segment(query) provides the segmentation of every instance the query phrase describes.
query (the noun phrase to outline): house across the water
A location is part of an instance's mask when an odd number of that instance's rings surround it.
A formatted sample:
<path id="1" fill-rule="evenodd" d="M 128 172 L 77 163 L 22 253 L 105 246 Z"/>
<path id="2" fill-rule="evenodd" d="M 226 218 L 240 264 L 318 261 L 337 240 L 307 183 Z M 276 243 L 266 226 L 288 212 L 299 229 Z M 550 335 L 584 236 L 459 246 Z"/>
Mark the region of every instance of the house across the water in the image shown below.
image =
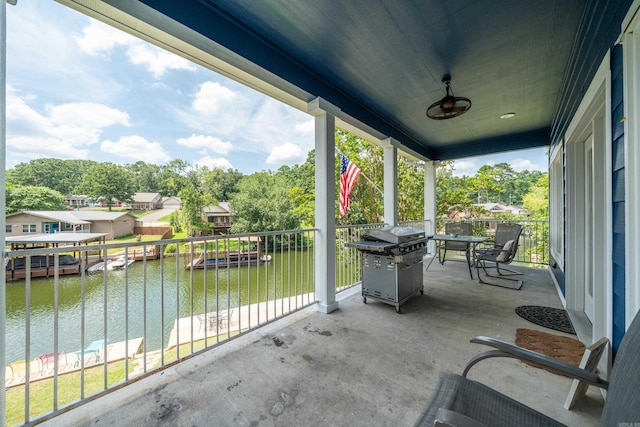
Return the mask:
<path id="1" fill-rule="evenodd" d="M 79 211 L 25 211 L 6 215 L 6 237 L 68 232 L 77 233 L 104 233 L 107 240 L 133 233 L 136 220 L 135 216 L 125 212 Z"/>

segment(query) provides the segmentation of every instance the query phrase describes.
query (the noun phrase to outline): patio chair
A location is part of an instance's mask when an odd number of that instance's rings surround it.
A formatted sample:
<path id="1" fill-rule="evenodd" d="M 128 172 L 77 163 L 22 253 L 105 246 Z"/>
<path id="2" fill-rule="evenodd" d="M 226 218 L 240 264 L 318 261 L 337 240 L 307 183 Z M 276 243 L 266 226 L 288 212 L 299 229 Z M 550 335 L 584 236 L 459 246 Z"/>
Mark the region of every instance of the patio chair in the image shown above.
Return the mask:
<path id="1" fill-rule="evenodd" d="M 475 337 L 471 342 L 484 344 L 495 348 L 477 355 L 471 359 L 461 376 L 449 373 L 441 375 L 438 387 L 414 426 L 522 426 L 528 425 L 543 426 L 562 426 L 562 424 L 519 402 L 506 396 L 483 384 L 466 378 L 469 369 L 481 360 L 494 357 L 506 357 L 519 359 L 581 381 L 608 390 L 600 421 L 600 426 L 617 426 L 637 423 L 640 417 L 640 376 L 635 374 L 640 363 L 640 314 L 636 314 L 621 343 L 615 358 L 609 381 L 602 379 L 595 373 L 514 345 L 506 342 L 486 337 Z"/>
<path id="2" fill-rule="evenodd" d="M 35 358 L 28 363 L 24 360 L 15 361 L 10 363 L 8 367 L 11 372 L 11 382 L 16 383 L 24 380 L 26 376 L 27 365 L 28 365 L 30 378 L 33 378 L 40 375 L 41 367 L 41 362 L 39 358 Z M 5 378 L 9 378 L 8 376 Z"/>
<path id="3" fill-rule="evenodd" d="M 52 352 L 40 355 L 39 357 L 41 364 L 41 374 L 45 374 L 50 368 L 53 372 L 56 356 L 56 354 Z M 57 354 L 58 364 L 59 369 L 63 369 L 68 365 L 67 359 L 67 355 L 64 351 Z"/>
<path id="4" fill-rule="evenodd" d="M 470 254 L 468 253 L 470 245 L 465 242 L 441 241 L 438 245 L 438 256 L 440 264 L 444 264 L 447 251 L 458 251 L 465 252 L 467 259 Z M 472 235 L 472 224 L 469 222 L 450 222 L 445 224 L 445 234 L 449 235 L 453 234 L 462 235 Z"/>
<path id="5" fill-rule="evenodd" d="M 221 330 L 226 329 L 227 333 L 229 332 L 229 320 L 233 314 L 234 310 L 234 308 L 233 308 L 228 311 L 223 312 L 218 315 L 218 326 Z"/>
<path id="6" fill-rule="evenodd" d="M 489 240 L 484 243 L 482 247 L 477 247 L 474 251 L 473 257 L 480 283 L 520 290 L 523 281 L 509 276 L 522 275 L 522 273 L 505 268 L 504 265 L 510 264 L 514 259 L 518 249 L 520 237 L 523 229 L 522 225 L 514 223 L 499 223 L 496 228 L 495 236 L 493 240 Z M 486 277 L 491 277 L 516 282 L 516 285 L 510 285 L 504 282 L 498 281 L 488 281 L 482 278 L 480 271 L 481 267 Z M 495 268 L 497 274 L 490 274 L 487 270 Z M 487 263 L 493 263 L 493 265 L 487 265 Z"/>
<path id="7" fill-rule="evenodd" d="M 202 330 L 203 325 L 205 325 L 207 319 L 206 318 L 206 314 L 197 314 L 197 317 L 199 321 L 199 331 L 203 331 Z"/>

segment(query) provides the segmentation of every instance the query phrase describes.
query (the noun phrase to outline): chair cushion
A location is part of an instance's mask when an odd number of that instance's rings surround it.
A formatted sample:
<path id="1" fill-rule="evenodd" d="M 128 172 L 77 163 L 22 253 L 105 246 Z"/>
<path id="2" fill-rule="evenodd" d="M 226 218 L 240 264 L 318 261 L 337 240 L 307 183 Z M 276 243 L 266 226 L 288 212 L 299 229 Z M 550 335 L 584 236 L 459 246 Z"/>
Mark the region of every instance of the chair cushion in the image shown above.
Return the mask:
<path id="1" fill-rule="evenodd" d="M 511 251 L 514 244 L 514 240 L 508 240 L 504 245 L 501 252 L 499 254 L 496 259 L 499 262 L 507 262 L 511 254 L 510 251 Z"/>

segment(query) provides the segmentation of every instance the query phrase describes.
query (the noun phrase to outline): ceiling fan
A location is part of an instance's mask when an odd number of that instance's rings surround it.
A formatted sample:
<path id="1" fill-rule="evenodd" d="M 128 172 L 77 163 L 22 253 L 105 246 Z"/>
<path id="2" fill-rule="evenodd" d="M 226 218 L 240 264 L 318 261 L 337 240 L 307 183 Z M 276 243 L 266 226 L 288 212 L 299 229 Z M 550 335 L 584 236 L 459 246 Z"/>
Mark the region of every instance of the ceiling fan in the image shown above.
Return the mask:
<path id="1" fill-rule="evenodd" d="M 454 96 L 450 86 L 451 78 L 449 75 L 445 75 L 442 80 L 446 85 L 446 96 L 440 100 L 430 105 L 427 109 L 426 113 L 427 117 L 436 120 L 444 120 L 460 116 L 469 110 L 472 104 L 468 98 Z"/>

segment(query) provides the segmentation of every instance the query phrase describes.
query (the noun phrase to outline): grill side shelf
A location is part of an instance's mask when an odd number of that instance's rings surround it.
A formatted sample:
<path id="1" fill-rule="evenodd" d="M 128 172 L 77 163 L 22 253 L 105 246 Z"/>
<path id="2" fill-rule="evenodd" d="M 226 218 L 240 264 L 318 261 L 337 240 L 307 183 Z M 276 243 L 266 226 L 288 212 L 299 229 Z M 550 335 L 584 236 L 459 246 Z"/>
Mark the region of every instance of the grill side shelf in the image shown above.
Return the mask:
<path id="1" fill-rule="evenodd" d="M 389 252 L 392 249 L 397 247 L 398 245 L 394 243 L 383 242 L 375 241 L 362 240 L 362 241 L 351 242 L 345 243 L 345 247 L 352 247 L 359 250 L 363 250 L 372 252 L 385 253 Z"/>

